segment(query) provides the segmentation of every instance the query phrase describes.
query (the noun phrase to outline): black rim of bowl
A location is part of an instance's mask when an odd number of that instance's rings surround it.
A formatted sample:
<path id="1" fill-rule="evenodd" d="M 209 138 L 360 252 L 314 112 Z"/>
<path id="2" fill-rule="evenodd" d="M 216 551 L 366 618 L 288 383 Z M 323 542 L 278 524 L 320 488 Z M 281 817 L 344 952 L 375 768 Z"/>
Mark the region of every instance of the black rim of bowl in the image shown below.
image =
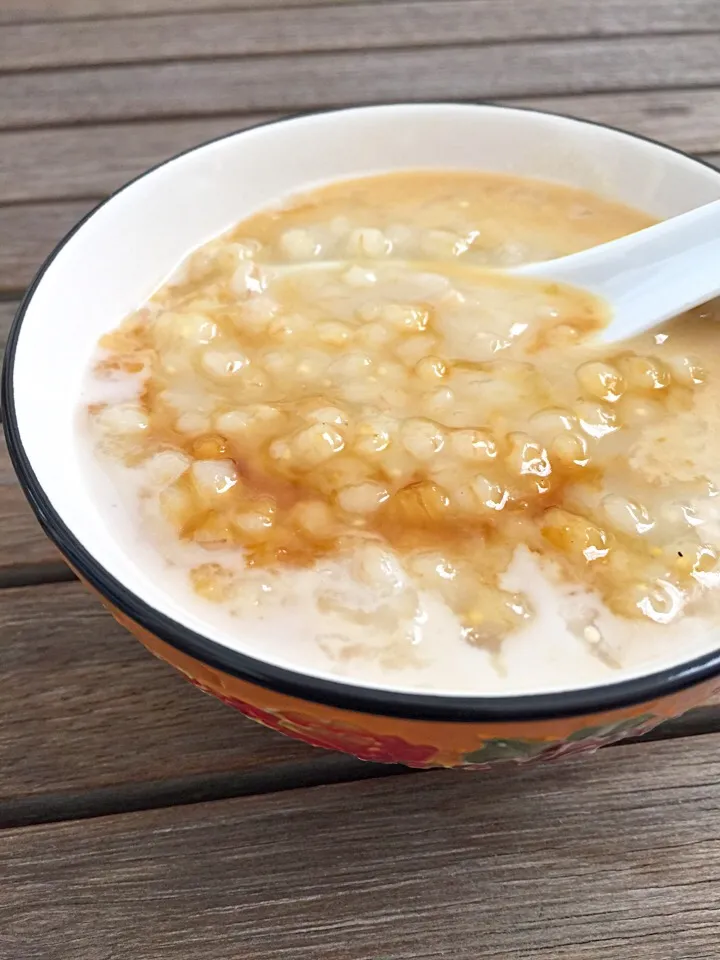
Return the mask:
<path id="1" fill-rule="evenodd" d="M 3 410 L 3 425 L 10 457 L 25 494 L 43 529 L 85 581 L 122 613 L 167 644 L 209 666 L 261 687 L 297 698 L 352 711 L 419 720 L 467 722 L 506 722 L 533 721 L 583 715 L 630 707 L 674 693 L 720 674 L 720 649 L 681 664 L 652 673 L 600 686 L 537 694 L 482 696 L 451 696 L 428 693 L 403 693 L 323 679 L 274 665 L 236 651 L 195 632 L 150 606 L 114 578 L 82 545 L 60 518 L 33 471 L 20 437 L 13 391 L 14 361 L 25 313 L 44 275 L 61 250 L 100 208 L 138 181 L 175 160 L 208 145 L 262 127 L 301 117 L 387 106 L 473 106 L 562 117 L 576 123 L 602 127 L 672 152 L 719 173 L 712 165 L 652 139 L 605 124 L 532 108 L 446 101 L 429 101 L 363 105 L 337 109 L 313 111 L 279 118 L 238 131 L 232 131 L 181 152 L 161 162 L 129 181 L 100 203 L 66 234 L 41 266 L 25 294 L 11 326 L 4 359 L 0 397 Z"/>

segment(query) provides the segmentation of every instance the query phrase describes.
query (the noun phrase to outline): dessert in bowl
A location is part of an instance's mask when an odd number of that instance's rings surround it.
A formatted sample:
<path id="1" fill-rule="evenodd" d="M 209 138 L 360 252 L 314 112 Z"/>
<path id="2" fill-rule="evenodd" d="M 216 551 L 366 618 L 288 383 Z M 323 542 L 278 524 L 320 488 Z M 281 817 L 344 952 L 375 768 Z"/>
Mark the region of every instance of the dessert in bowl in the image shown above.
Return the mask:
<path id="1" fill-rule="evenodd" d="M 208 691 L 283 732 L 371 759 L 448 766 L 557 755 L 646 728 L 706 697 L 718 682 L 718 548 L 715 459 L 720 362 L 713 354 L 714 304 L 627 343 L 601 346 L 592 338 L 605 321 L 605 305 L 581 290 L 506 274 L 504 268 L 586 249 L 719 197 L 720 173 L 675 151 L 611 129 L 547 114 L 496 107 L 419 104 L 345 110 L 277 122 L 200 146 L 137 179 L 100 207 L 56 250 L 26 297 L 11 335 L 3 379 L 10 452 L 36 513 L 75 569 L 144 643 Z"/>

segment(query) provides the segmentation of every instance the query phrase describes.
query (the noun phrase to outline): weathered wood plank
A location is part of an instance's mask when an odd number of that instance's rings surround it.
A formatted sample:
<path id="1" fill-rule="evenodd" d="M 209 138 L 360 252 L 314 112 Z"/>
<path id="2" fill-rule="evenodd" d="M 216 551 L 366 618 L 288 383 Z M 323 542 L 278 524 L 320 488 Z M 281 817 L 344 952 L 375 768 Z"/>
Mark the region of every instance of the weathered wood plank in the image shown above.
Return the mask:
<path id="1" fill-rule="evenodd" d="M 0 668 L 0 770 L 0 826 L 19 815 L 32 799 L 37 816 L 51 816 L 58 798 L 77 797 L 76 816 L 98 795 L 104 804 L 112 803 L 111 787 L 119 810 L 128 795 L 137 803 L 149 803 L 163 781 L 169 781 L 165 796 L 176 784 L 178 791 L 210 789 L 219 777 L 221 788 L 242 791 L 242 778 L 252 776 L 254 790 L 262 789 L 262 772 L 271 773 L 275 780 L 304 778 L 316 771 L 331 777 L 341 771 L 355 776 L 369 772 L 360 761 L 315 749 L 265 729 L 190 686 L 176 672 L 147 653 L 78 582 L 0 590 L 0 634 L 4 640 Z M 43 810 L 43 797 L 50 812 Z"/>
<path id="2" fill-rule="evenodd" d="M 0 291 L 18 292 L 23 290 L 55 245 L 97 201 L 90 200 L 0 207 L 0 236 L 4 238 L 0 248 Z"/>
<path id="3" fill-rule="evenodd" d="M 669 144 L 688 152 L 701 154 L 720 151 L 720 89 L 698 89 L 694 90 L 657 90 L 634 93 L 606 94 L 553 97 L 532 97 L 515 100 L 517 104 L 582 118 L 622 128 Z"/>
<path id="4" fill-rule="evenodd" d="M 689 32 L 707 32 L 720 29 L 720 6 L 713 0 L 656 0 L 629 4 L 624 0 L 607 0 L 601 5 L 592 0 L 555 0 L 539 18 L 536 0 L 447 0 L 416 0 L 368 6 L 358 2 L 283 11 L 282 17 L 274 10 L 221 11 L 195 15 L 189 21 L 186 15 L 163 15 L 148 17 L 1 26 L 0 31 L 0 64 L 5 71 L 52 67 L 207 58 L 217 57 L 393 47 L 436 46 L 495 41 Z"/>
<path id="5" fill-rule="evenodd" d="M 94 196 L 101 197 L 160 161 L 194 145 L 231 131 L 245 128 L 277 115 L 254 114 L 234 117 L 213 117 L 182 121 L 160 121 L 152 123 L 126 123 L 0 133 L 0 203 Z M 720 132 L 716 143 L 720 148 Z"/>
<path id="6" fill-rule="evenodd" d="M 580 960 L 710 960 L 717 955 L 720 879 L 720 735 L 686 741 L 619 747 L 589 760 L 494 774 L 425 774 L 95 819 L 4 832 L 0 837 L 4 891 L 0 922 L 7 954 L 30 960 L 64 960 L 70 942 L 74 960 L 103 960 L 109 956 L 228 960 L 334 960 L 338 958 L 496 960 Z"/>
<path id="7" fill-rule="evenodd" d="M 720 83 L 720 62 L 716 35 L 677 35 L 592 40 L 532 42 L 430 49 L 359 51 L 298 56 L 283 55 L 221 60 L 7 74 L 3 79 L 3 95 L 0 104 L 0 127 L 9 128 L 56 124 L 83 123 L 296 109 L 345 103 L 437 98 L 475 99 L 707 86 Z"/>
<path id="8" fill-rule="evenodd" d="M 272 118 L 277 114 L 253 114 L 181 120 L 163 120 L 152 123 L 101 124 L 87 127 L 21 131 L 0 133 L 0 203 L 59 199 L 105 195 L 152 165 L 189 147 L 231 131 L 242 129 Z M 693 90 L 689 91 L 651 91 L 634 94 L 563 97 L 523 100 L 524 104 L 614 124 L 693 152 L 720 150 L 720 90 Z"/>
<path id="9" fill-rule="evenodd" d="M 18 306 L 18 301 L 14 300 L 0 300 L 0 359 L 2 356 L 9 329 Z"/>
<path id="10" fill-rule="evenodd" d="M 4 0 L 0 6 L 0 23 L 21 23 L 43 21 L 58 21 L 78 19 L 102 19 L 118 17 L 141 17 L 160 14 L 189 13 L 206 10 L 232 10 L 316 6 L 334 3 L 338 0 Z M 393 2 L 397 0 L 362 0 L 366 3 Z"/>
<path id="11" fill-rule="evenodd" d="M 61 556 L 42 531 L 25 499 L 18 484 L 7 453 L 4 437 L 0 427 L 0 587 L 4 585 L 41 579 L 55 579 L 69 576 Z M 2 629 L 0 635 L 4 637 Z"/>

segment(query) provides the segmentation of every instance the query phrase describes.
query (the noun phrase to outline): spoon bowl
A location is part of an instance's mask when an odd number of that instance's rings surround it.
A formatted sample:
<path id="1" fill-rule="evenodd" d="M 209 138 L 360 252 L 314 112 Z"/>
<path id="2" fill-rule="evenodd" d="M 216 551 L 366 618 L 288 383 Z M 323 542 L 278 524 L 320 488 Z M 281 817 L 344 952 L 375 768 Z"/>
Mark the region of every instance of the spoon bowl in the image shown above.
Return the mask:
<path id="1" fill-rule="evenodd" d="M 665 221 L 610 242 L 558 259 L 524 265 L 511 271 L 517 275 L 559 282 L 582 288 L 605 300 L 609 308 L 610 322 L 597 333 L 599 341 L 612 342 L 632 338 L 720 294 L 720 199 Z"/>
<path id="2" fill-rule="evenodd" d="M 610 321 L 595 334 L 598 341 L 608 343 L 628 339 L 659 325 L 671 318 L 720 295 L 720 199 L 629 235 L 564 257 L 528 264 L 502 271 L 507 274 L 565 284 L 586 290 L 607 303 Z M 453 264 L 414 260 L 384 260 L 383 265 L 391 264 L 429 272 L 452 267 L 463 271 L 496 272 L 495 268 L 464 263 Z M 352 266 L 352 261 L 313 261 L 287 265 L 272 265 L 267 268 L 277 277 L 309 270 L 338 270 Z"/>

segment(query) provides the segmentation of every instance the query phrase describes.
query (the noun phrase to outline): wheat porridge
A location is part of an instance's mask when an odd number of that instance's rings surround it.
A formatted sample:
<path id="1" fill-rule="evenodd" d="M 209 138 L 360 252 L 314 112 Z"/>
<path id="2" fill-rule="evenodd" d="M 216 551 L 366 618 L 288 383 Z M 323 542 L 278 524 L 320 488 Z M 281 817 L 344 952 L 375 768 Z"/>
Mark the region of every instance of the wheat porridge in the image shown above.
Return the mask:
<path id="1" fill-rule="evenodd" d="M 578 190 L 542 182 L 477 173 L 409 172 L 332 184 L 250 217 L 190 255 L 166 285 L 102 341 L 87 384 L 82 428 L 107 491 L 108 523 L 130 524 L 172 589 L 235 637 L 238 649 L 312 671 L 402 688 L 474 692 L 531 691 L 594 683 L 705 650 L 718 615 L 720 528 L 720 355 L 713 337 L 720 310 L 711 304 L 628 343 L 601 347 L 591 337 L 605 320 L 604 305 L 582 291 L 505 274 L 502 267 L 568 254 L 642 228 L 652 222 L 641 213 Z"/>

